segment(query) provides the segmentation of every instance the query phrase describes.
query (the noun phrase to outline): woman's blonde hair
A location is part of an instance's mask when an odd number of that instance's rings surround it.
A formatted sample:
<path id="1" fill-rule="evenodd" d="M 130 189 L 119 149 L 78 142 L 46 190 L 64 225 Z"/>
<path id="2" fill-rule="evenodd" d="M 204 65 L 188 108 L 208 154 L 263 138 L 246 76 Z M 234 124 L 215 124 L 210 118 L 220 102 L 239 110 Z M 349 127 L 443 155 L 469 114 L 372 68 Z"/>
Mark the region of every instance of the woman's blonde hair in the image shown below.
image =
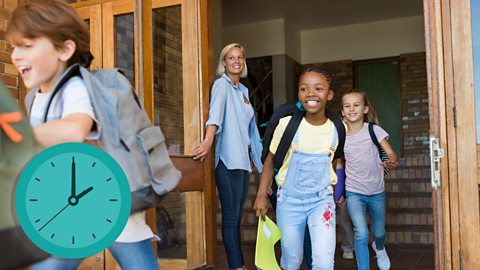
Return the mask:
<path id="1" fill-rule="evenodd" d="M 233 43 L 226 45 L 222 50 L 219 59 L 216 73 L 219 77 L 220 76 L 224 73 L 225 73 L 225 67 L 223 63 L 225 59 L 225 57 L 230 50 L 235 47 L 240 49 L 241 50 L 244 57 L 245 57 L 245 51 L 244 47 L 237 43 Z M 245 59 L 243 69 L 241 75 L 242 78 L 247 77 L 248 72 L 247 69 L 247 64 Z"/>
<path id="2" fill-rule="evenodd" d="M 363 122 L 374 122 L 378 125 L 380 125 L 376 111 L 375 107 L 370 97 L 367 93 L 359 89 L 353 89 L 347 91 L 342 94 L 342 111 L 343 109 L 343 98 L 345 95 L 352 94 L 359 94 L 363 97 L 364 105 L 368 107 L 369 108 L 368 112 L 364 116 Z"/>

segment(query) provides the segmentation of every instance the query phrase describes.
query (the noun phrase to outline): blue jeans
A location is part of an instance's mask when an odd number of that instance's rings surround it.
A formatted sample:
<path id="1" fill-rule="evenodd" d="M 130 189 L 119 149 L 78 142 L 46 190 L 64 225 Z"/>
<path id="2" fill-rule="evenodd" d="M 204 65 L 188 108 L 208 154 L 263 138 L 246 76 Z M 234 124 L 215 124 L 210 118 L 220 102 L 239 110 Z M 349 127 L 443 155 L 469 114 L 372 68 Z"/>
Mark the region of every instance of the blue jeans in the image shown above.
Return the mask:
<path id="1" fill-rule="evenodd" d="M 335 205 L 333 201 L 333 196 L 320 194 L 314 197 L 305 197 L 285 196 L 288 198 L 282 198 L 282 190 L 280 190 L 277 211 L 277 224 L 282 234 L 281 244 L 282 248 L 281 266 L 285 269 L 299 269 L 302 261 L 305 236 L 305 230 L 308 226 L 311 240 L 312 252 L 312 269 L 333 269 L 334 254 L 335 248 Z"/>
<path id="2" fill-rule="evenodd" d="M 369 233 L 367 222 L 366 211 L 367 207 L 370 215 L 371 228 L 377 248 L 378 249 L 383 249 L 385 242 L 385 226 L 386 204 L 385 195 L 383 192 L 375 195 L 364 195 L 347 191 L 346 194 L 347 206 L 350 217 L 354 226 L 355 240 L 355 249 L 357 265 L 359 270 L 366 270 L 370 269 L 369 260 L 369 251 L 368 247 Z"/>
<path id="3" fill-rule="evenodd" d="M 346 202 L 341 203 L 336 203 L 336 223 L 340 228 L 342 236 L 342 242 L 341 247 L 343 252 L 353 252 L 354 248 L 354 241 L 353 230 L 349 215 L 348 214 L 348 210 L 346 206 Z M 312 270 L 312 257 L 311 259 L 312 252 L 311 241 L 309 232 L 308 225 L 305 231 L 304 248 L 304 257 L 307 269 Z"/>
<path id="4" fill-rule="evenodd" d="M 222 237 L 228 263 L 230 269 L 233 269 L 241 267 L 245 265 L 242 252 L 241 243 L 240 226 L 243 213 L 243 208 L 248 191 L 249 185 L 250 174 L 248 171 L 239 169 L 233 170 L 228 170 L 221 159 L 219 161 L 215 170 L 216 181 L 222 212 Z"/>
<path id="5" fill-rule="evenodd" d="M 123 243 L 115 242 L 108 248 L 120 266 L 122 270 L 138 269 L 155 270 L 159 270 L 156 256 L 150 239 L 148 239 L 143 241 L 130 243 Z M 75 270 L 84 258 L 76 259 L 65 259 L 52 256 L 33 265 L 33 270 Z"/>

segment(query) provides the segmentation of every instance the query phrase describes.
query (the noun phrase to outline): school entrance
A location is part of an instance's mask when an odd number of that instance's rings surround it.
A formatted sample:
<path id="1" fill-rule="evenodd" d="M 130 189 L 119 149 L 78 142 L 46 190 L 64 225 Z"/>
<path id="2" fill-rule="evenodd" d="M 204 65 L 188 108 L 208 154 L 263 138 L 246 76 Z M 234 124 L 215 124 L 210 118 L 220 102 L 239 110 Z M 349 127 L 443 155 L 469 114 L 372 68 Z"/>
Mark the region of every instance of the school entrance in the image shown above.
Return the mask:
<path id="1" fill-rule="evenodd" d="M 335 100 L 344 88 L 360 87 L 371 95 L 380 112 L 381 124 L 392 134 L 398 131 L 399 137 L 391 136 L 392 144 L 404 163 L 386 179 L 387 197 L 387 246 L 392 243 L 434 244 L 435 259 L 426 267 L 440 269 L 480 269 L 480 210 L 479 206 L 480 102 L 480 5 L 478 0 L 428 0 L 420 1 L 344 1 L 340 3 L 329 1 L 223 1 L 223 44 L 238 42 L 246 47 L 251 87 L 255 92 L 252 104 L 259 100 L 258 115 L 294 98 L 298 70 L 309 64 L 325 66 L 331 70 L 334 76 Z M 368 88 L 380 84 L 380 91 L 372 94 Z M 312 27 L 300 24 L 312 24 L 317 21 L 324 25 Z M 404 6 L 408 6 L 419 12 L 408 13 Z M 392 270 L 403 265 L 392 261 Z M 402 80 L 391 88 L 391 83 L 397 79 Z M 379 19 L 376 14 L 391 14 Z M 266 94 L 262 94 L 262 85 L 266 85 Z M 353 15 L 358 21 L 346 20 Z M 400 114 L 394 106 L 400 104 Z M 273 102 L 261 104 L 263 99 Z M 398 16 L 402 11 L 409 15 Z"/>
<path id="2" fill-rule="evenodd" d="M 95 57 L 92 68 L 120 67 L 135 86 L 152 121 L 161 126 L 172 158 L 183 175 L 180 185 L 164 201 L 161 207 L 148 211 L 148 222 L 161 237 L 157 249 L 161 269 L 209 269 L 215 264 L 217 239 L 217 209 L 212 162 L 196 163 L 190 157 L 192 146 L 201 141 L 208 110 L 210 86 L 213 81 L 214 63 L 218 55 L 213 49 L 224 44 L 213 44 L 215 24 L 216 0 L 68 0 L 90 26 L 91 50 Z M 428 106 L 430 165 L 430 174 L 432 185 L 432 202 L 436 269 L 480 269 L 480 236 L 479 179 L 478 170 L 480 166 L 480 81 L 474 79 L 480 75 L 479 36 L 480 10 L 477 0 L 423 0 L 424 31 L 428 89 Z M 118 269 L 113 257 L 105 251 L 86 260 L 79 269 Z M 26 91 L 9 65 L 2 72 L 3 78 L 22 103 Z M 22 3 L 27 0 L 0 1 L 4 18 L 15 2 Z M 358 62 L 355 67 L 367 71 L 379 62 Z M 262 62 L 267 64 L 290 61 L 275 56 Z M 10 64 L 7 50 L 2 56 L 2 62 Z M 288 73 L 284 69 L 280 76 L 284 76 Z M 382 64 L 393 59 L 382 59 Z M 331 1 L 325 1 L 326 8 Z"/>
<path id="3" fill-rule="evenodd" d="M 189 155 L 194 144 L 200 141 L 204 133 L 203 124 L 207 116 L 210 84 L 213 78 L 214 67 L 212 61 L 219 52 L 212 54 L 214 45 L 211 41 L 213 12 L 219 12 L 212 4 L 213 0 L 123 0 L 111 1 L 93 0 L 89 1 L 71 1 L 76 9 L 90 25 L 92 38 L 91 49 L 96 58 L 92 68 L 120 67 L 136 87 L 152 120 L 162 127 L 171 155 L 184 176 L 180 185 L 165 201 L 164 208 L 149 211 L 150 223 L 165 238 L 159 242 L 158 249 L 159 258 L 162 269 L 195 269 L 213 265 L 215 260 L 216 232 L 216 213 L 217 209 L 211 162 L 200 164 L 192 161 Z M 435 268 L 440 269 L 476 269 L 480 267 L 480 230 L 478 184 L 478 155 L 479 151 L 475 119 L 480 117 L 475 115 L 474 74 L 474 56 L 472 50 L 471 0 L 424 0 L 424 14 L 428 92 L 428 104 L 430 164 L 435 253 Z M 113 258 L 107 253 L 93 257 L 86 264 L 90 267 L 113 269 L 115 265 Z M 380 63 L 356 61 L 355 66 L 359 74 Z M 382 64 L 396 62 L 389 59 L 382 59 Z"/>

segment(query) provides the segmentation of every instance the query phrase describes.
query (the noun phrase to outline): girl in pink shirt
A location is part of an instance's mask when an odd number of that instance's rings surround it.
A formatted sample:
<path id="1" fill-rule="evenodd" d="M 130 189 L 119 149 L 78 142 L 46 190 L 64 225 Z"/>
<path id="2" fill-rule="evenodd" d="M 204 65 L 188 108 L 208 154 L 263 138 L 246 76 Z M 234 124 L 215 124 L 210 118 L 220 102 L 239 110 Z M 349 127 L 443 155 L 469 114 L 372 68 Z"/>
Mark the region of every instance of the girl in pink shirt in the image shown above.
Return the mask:
<path id="1" fill-rule="evenodd" d="M 388 133 L 379 126 L 375 109 L 369 96 L 363 91 L 355 89 L 342 94 L 342 114 L 348 128 L 344 150 L 345 155 L 346 191 L 347 208 L 354 226 L 355 238 L 355 250 L 358 269 L 363 270 L 370 270 L 368 248 L 369 232 L 367 222 L 366 212 L 368 208 L 374 240 L 372 247 L 376 254 L 378 267 L 382 270 L 390 269 L 390 261 L 384 245 L 385 241 L 385 222 L 386 204 L 384 188 L 384 167 L 391 169 L 395 168 L 398 164 L 396 155 L 388 141 Z M 368 122 L 375 122 L 374 131 L 378 141 L 389 157 L 387 161 L 381 162 L 377 147 L 373 142 L 368 131 Z"/>

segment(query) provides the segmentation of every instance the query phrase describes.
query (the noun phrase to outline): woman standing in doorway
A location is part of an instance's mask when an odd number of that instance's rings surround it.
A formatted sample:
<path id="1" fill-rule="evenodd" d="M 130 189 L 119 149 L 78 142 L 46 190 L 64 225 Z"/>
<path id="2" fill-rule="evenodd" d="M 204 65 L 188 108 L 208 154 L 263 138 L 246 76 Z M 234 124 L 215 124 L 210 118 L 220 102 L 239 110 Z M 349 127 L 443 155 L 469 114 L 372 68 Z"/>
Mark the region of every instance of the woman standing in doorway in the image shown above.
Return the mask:
<path id="1" fill-rule="evenodd" d="M 240 81 L 240 77 L 247 77 L 247 68 L 244 53 L 244 49 L 239 43 L 233 43 L 224 47 L 221 52 L 217 68 L 217 75 L 221 77 L 215 81 L 211 92 L 211 99 L 209 113 L 209 118 L 206 124 L 206 133 L 204 141 L 193 148 L 193 159 L 202 161 L 205 159 L 215 139 L 215 177 L 222 210 L 222 237 L 227 258 L 230 269 L 247 269 L 242 255 L 240 229 L 244 203 L 248 192 L 252 161 L 260 173 L 263 167 L 260 158 L 262 150 L 261 139 L 256 124 L 253 108 L 249 101 L 248 89 Z"/>

